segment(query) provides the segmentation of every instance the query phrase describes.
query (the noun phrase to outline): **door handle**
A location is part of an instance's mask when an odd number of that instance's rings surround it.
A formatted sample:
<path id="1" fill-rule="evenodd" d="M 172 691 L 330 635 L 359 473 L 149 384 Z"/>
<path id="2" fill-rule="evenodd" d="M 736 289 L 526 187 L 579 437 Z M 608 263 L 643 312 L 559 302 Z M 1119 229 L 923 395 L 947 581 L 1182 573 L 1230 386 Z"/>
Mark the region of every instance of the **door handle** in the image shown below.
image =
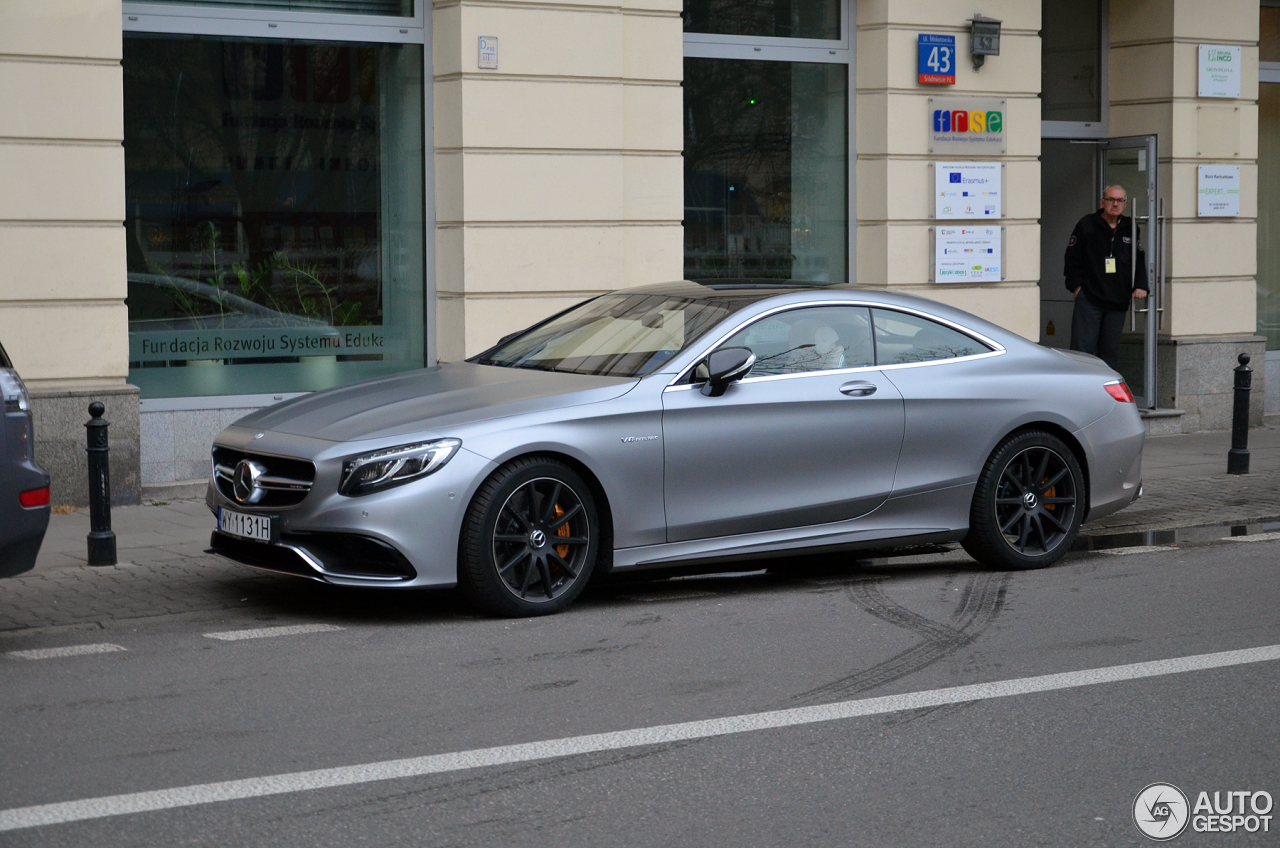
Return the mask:
<path id="1" fill-rule="evenodd" d="M 873 383 L 857 381 L 844 384 L 839 389 L 840 392 L 848 396 L 859 397 L 868 396 L 875 393 L 877 388 Z"/>

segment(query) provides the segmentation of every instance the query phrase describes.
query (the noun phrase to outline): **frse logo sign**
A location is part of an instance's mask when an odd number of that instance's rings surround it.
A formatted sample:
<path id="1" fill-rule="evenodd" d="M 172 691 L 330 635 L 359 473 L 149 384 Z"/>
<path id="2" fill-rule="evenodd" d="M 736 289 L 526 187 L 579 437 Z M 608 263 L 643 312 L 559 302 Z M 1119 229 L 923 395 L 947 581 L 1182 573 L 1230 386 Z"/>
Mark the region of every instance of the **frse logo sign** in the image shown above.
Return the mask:
<path id="1" fill-rule="evenodd" d="M 933 110 L 933 128 L 935 132 L 949 132 L 1000 133 L 1003 129 L 1003 117 L 1001 111 L 991 111 Z"/>

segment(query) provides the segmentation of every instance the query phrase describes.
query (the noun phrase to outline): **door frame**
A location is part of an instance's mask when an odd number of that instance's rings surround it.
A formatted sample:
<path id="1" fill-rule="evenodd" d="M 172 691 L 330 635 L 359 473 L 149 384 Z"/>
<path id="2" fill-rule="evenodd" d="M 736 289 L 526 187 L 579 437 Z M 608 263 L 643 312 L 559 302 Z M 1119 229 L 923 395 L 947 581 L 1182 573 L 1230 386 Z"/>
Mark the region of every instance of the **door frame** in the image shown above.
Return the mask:
<path id="1" fill-rule="evenodd" d="M 1158 167 L 1158 135 L 1149 134 L 1098 139 L 1096 166 L 1097 196 L 1101 197 L 1106 185 L 1105 151 L 1109 150 L 1136 149 L 1146 155 L 1146 215 L 1139 216 L 1130 211 L 1136 225 L 1145 226 L 1147 241 L 1146 259 L 1148 282 L 1148 297 L 1142 309 L 1131 299 L 1129 311 L 1130 331 L 1136 331 L 1140 323 L 1143 328 L 1143 394 L 1134 396 L 1139 409 L 1156 409 L 1158 395 L 1157 368 L 1158 334 L 1161 327 L 1164 309 L 1164 220 L 1162 200 L 1159 196 Z M 1136 276 L 1136 265 L 1132 265 L 1130 272 Z M 1136 239 L 1133 244 L 1136 251 Z"/>

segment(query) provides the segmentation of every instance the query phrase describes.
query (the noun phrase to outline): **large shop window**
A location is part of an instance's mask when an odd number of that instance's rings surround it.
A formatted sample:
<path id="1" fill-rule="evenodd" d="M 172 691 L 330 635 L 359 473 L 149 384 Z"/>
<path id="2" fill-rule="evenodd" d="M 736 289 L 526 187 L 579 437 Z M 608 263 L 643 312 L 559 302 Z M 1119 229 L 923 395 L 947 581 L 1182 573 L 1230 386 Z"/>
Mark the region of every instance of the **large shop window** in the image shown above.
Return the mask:
<path id="1" fill-rule="evenodd" d="M 754 277 L 842 283 L 847 281 L 847 65 L 710 59 L 685 59 L 685 276 L 691 279 Z"/>
<path id="2" fill-rule="evenodd" d="M 423 46 L 415 45 L 124 34 L 125 128 L 130 378 L 145 398 L 309 391 L 424 365 L 424 225 Z"/>

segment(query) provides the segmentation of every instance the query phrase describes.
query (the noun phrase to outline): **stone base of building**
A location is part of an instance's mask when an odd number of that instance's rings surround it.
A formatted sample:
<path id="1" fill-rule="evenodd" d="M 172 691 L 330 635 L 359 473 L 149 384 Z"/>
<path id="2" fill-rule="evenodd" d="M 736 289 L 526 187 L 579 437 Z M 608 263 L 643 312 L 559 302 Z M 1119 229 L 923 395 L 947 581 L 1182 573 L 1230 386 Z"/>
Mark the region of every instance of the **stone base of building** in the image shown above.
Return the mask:
<path id="1" fill-rule="evenodd" d="M 1157 404 L 1161 409 L 1182 409 L 1181 429 L 1183 433 L 1231 429 L 1234 404 L 1234 370 L 1238 365 L 1238 354 L 1245 353 L 1251 356 L 1252 380 L 1248 424 L 1253 427 L 1262 425 L 1266 394 L 1265 337 L 1253 335 L 1159 339 L 1157 359 Z"/>
<path id="2" fill-rule="evenodd" d="M 87 407 L 97 400 L 105 405 L 104 419 L 109 423 L 109 471 L 112 505 L 133 505 L 141 502 L 139 389 L 131 385 L 114 385 L 91 389 L 55 390 L 32 390 L 31 395 L 36 460 L 51 476 L 51 501 L 56 506 L 86 507 L 89 503 L 88 467 L 85 424 L 91 419 Z"/>
<path id="3" fill-rule="evenodd" d="M 144 409 L 140 417 L 141 442 L 142 446 L 141 483 L 148 487 L 149 498 L 152 486 L 207 479 L 210 473 L 210 451 L 213 440 L 225 427 L 261 406 L 231 408 L 199 409 L 168 408 L 155 411 Z M 182 398 L 166 402 L 169 407 L 182 404 Z M 163 493 L 164 489 L 156 489 L 156 493 Z M 206 402 L 204 398 L 192 402 Z"/>

